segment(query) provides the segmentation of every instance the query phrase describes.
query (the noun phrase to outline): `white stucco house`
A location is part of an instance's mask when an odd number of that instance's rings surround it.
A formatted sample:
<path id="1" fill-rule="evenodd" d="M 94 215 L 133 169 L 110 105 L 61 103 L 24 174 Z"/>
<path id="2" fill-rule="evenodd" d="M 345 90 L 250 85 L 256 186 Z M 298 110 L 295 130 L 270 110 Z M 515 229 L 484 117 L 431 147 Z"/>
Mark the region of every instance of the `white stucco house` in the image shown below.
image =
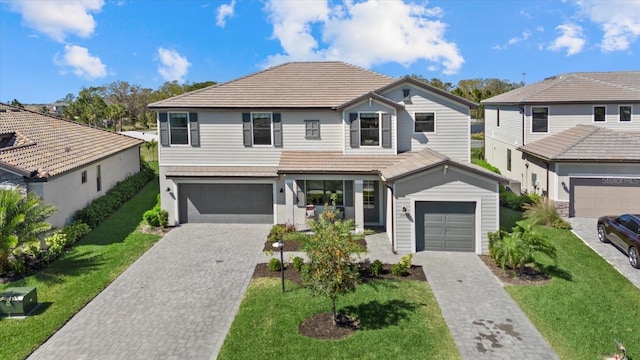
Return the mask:
<path id="1" fill-rule="evenodd" d="M 0 188 L 19 188 L 23 191 L 36 192 L 45 203 L 52 204 L 59 210 L 46 221 L 60 228 L 71 221 L 75 212 L 85 207 L 94 199 L 103 195 L 117 183 L 140 171 L 140 150 L 141 140 L 55 117 L 14 107 L 0 103 Z"/>
<path id="2" fill-rule="evenodd" d="M 605 72 L 569 73 L 550 77 L 544 80 L 482 101 L 485 108 L 485 156 L 488 162 L 499 168 L 503 175 L 511 179 L 512 187 L 523 192 L 533 192 L 543 195 L 553 201 L 563 216 L 595 217 L 625 213 L 640 213 L 640 71 L 623 72 Z"/>
<path id="3" fill-rule="evenodd" d="M 485 254 L 488 249 L 487 233 L 499 228 L 498 184 L 506 179 L 470 163 L 470 110 L 476 104 L 408 77 L 393 78 L 342 62 L 295 62 L 280 65 L 234 80 L 150 104 L 149 108 L 158 111 L 160 184 L 162 207 L 168 211 L 171 224 L 198 222 L 293 224 L 303 228 L 309 216 L 317 215 L 334 194 L 345 217 L 354 219 L 358 232 L 369 226 L 384 227 L 392 250 L 402 253 L 430 250 L 465 251 Z"/>

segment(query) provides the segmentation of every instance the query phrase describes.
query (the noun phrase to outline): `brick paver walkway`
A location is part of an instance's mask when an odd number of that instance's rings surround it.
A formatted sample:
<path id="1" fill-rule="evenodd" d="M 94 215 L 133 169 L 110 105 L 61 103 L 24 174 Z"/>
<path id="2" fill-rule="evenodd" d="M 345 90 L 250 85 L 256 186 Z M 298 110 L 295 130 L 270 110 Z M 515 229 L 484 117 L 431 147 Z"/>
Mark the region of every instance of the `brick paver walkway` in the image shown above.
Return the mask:
<path id="1" fill-rule="evenodd" d="M 171 231 L 29 357 L 34 360 L 47 359 L 215 359 L 236 313 L 257 262 L 263 262 L 265 258 L 261 251 L 270 225 L 233 225 L 187 224 Z"/>

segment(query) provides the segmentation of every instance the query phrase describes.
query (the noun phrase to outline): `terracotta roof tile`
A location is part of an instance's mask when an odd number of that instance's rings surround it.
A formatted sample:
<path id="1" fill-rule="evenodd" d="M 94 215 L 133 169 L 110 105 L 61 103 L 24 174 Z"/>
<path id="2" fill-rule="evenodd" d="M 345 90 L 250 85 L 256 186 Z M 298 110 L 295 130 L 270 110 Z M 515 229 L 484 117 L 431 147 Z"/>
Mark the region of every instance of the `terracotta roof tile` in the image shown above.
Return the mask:
<path id="1" fill-rule="evenodd" d="M 544 138 L 521 147 L 519 149 L 525 152 L 547 160 L 564 161 L 574 160 L 585 161 L 640 161 L 640 138 L 630 134 L 592 125 L 578 125 L 571 128 Z"/>
<path id="2" fill-rule="evenodd" d="M 640 102 L 640 71 L 628 71 L 626 72 L 600 72 L 568 73 L 548 78 L 542 81 L 513 90 L 482 101 L 483 104 L 540 104 L 563 103 L 633 102 Z"/>
<path id="3" fill-rule="evenodd" d="M 337 107 L 362 95 L 394 82 L 394 78 L 342 62 L 293 62 L 280 65 L 225 83 L 219 84 L 175 97 L 150 104 L 151 109 L 169 108 L 297 108 L 332 108 Z"/>
<path id="4" fill-rule="evenodd" d="M 142 141 L 133 138 L 54 117 L 14 107 L 0 103 L 0 134 L 12 134 L 15 138 L 11 145 L 0 149 L 0 161 L 4 166 L 8 166 L 23 173 L 27 176 L 33 172 L 37 172 L 41 177 L 54 176 L 85 165 L 129 148 L 140 145 Z"/>

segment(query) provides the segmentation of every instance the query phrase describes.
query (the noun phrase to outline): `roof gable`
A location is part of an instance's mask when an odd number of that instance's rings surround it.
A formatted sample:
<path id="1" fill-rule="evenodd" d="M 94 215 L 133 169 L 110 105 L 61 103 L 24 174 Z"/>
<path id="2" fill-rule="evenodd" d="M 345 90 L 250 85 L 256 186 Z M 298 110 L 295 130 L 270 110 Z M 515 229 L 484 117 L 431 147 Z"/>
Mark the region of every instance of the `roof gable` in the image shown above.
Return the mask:
<path id="1" fill-rule="evenodd" d="M 224 83 L 198 90 L 150 104 L 148 108 L 155 109 L 184 108 L 334 108 L 381 87 L 394 82 L 394 78 L 342 62 L 293 62 L 280 65 Z"/>
<path id="2" fill-rule="evenodd" d="M 0 165 L 19 172 L 28 177 L 35 176 L 45 177 L 57 175 L 91 163 L 119 152 L 141 144 L 140 140 L 55 117 L 13 107 L 0 103 Z"/>
<path id="3" fill-rule="evenodd" d="M 630 71 L 626 72 L 601 72 L 569 73 L 547 78 L 542 81 L 513 90 L 482 101 L 483 104 L 536 104 L 614 102 L 620 103 L 631 102 L 640 102 L 640 71 Z"/>

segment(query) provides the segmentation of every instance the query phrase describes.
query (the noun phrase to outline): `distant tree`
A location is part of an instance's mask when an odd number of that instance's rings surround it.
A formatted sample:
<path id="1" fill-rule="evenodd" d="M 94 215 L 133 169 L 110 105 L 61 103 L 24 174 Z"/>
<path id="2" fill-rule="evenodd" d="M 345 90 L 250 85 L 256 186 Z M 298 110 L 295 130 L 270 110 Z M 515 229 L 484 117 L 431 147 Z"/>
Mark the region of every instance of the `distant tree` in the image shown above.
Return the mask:
<path id="1" fill-rule="evenodd" d="M 11 102 L 10 105 L 16 107 L 24 109 L 25 108 L 23 104 L 21 102 L 14 98 Z"/>
<path id="2" fill-rule="evenodd" d="M 510 82 L 507 80 L 501 80 L 493 78 L 483 79 L 482 77 L 477 79 L 460 80 L 452 93 L 458 96 L 465 98 L 478 104 L 479 108 L 472 111 L 472 117 L 478 119 L 484 119 L 484 107 L 480 102 L 491 97 L 513 90 L 524 85 L 523 83 L 518 83 Z"/>
<path id="3" fill-rule="evenodd" d="M 420 75 L 413 74 L 409 77 L 415 78 L 414 79 L 422 81 L 432 86 L 445 91 L 450 92 L 453 90 L 454 86 L 449 82 L 443 82 L 439 79 L 437 78 L 433 78 L 429 80 Z"/>
<path id="4" fill-rule="evenodd" d="M 192 84 L 187 83 L 183 84 L 183 88 L 185 92 L 188 92 L 197 90 L 214 85 L 217 83 L 213 81 L 206 81 L 204 82 L 200 82 L 190 83 Z"/>
<path id="5" fill-rule="evenodd" d="M 122 104 L 118 103 L 116 104 L 109 104 L 106 109 L 105 114 L 107 118 L 113 122 L 115 131 L 122 131 L 122 121 L 125 116 L 127 116 L 127 108 Z M 118 127 L 119 124 L 119 129 Z"/>
<path id="6" fill-rule="evenodd" d="M 40 107 L 39 112 L 43 114 L 49 114 L 49 108 L 45 105 L 44 105 Z"/>
<path id="7" fill-rule="evenodd" d="M 63 108 L 63 115 L 68 118 L 73 119 L 79 122 L 93 125 L 97 127 L 101 125 L 101 120 L 106 119 L 106 113 L 107 105 L 104 100 L 105 96 L 105 87 L 94 87 L 84 88 L 84 86 L 75 100 Z"/>

